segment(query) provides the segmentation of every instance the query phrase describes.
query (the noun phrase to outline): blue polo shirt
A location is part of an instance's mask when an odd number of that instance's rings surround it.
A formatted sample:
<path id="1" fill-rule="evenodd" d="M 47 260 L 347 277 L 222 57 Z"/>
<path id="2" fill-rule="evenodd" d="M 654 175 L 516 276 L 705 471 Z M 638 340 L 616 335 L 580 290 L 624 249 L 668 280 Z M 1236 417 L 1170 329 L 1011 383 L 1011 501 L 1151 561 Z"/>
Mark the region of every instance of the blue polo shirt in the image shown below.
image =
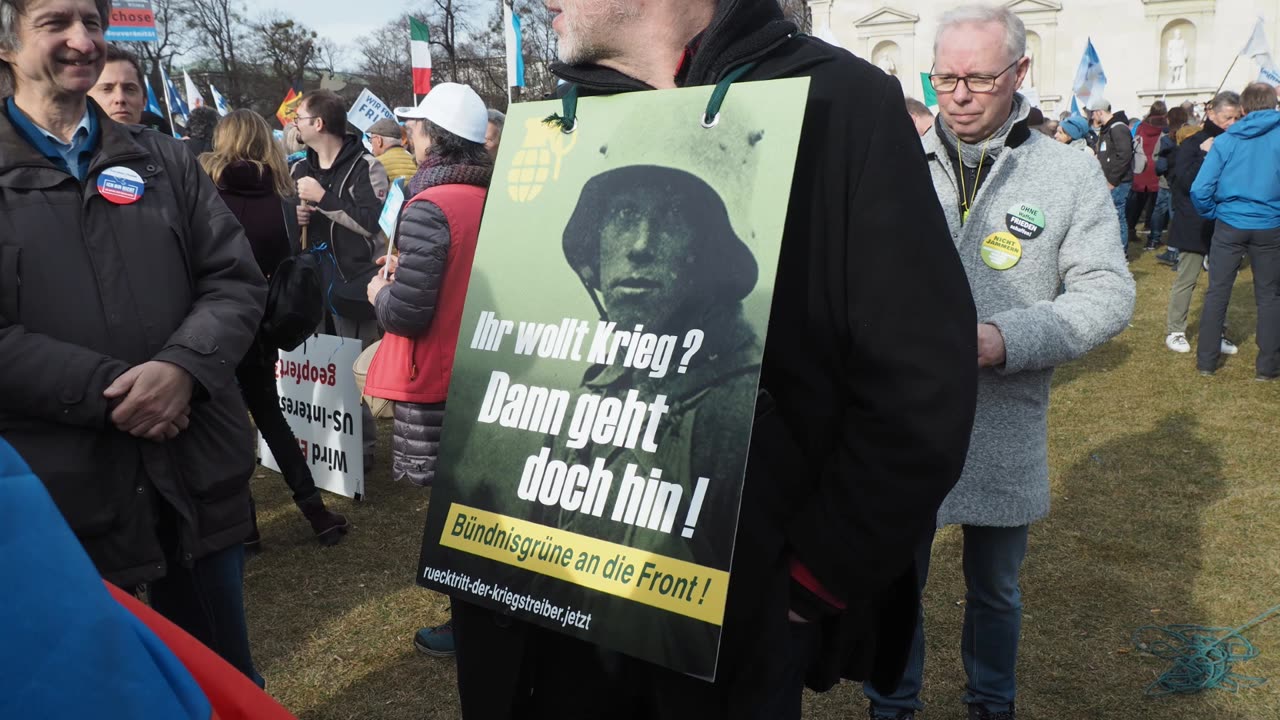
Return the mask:
<path id="1" fill-rule="evenodd" d="M 5 109 L 9 119 L 21 135 L 46 158 L 81 181 L 87 176 L 94 149 L 97 145 L 100 133 L 99 123 L 92 108 L 88 108 L 78 127 L 74 132 L 70 143 L 65 143 L 55 135 L 34 123 L 27 115 L 16 106 L 12 97 L 7 99 Z"/>

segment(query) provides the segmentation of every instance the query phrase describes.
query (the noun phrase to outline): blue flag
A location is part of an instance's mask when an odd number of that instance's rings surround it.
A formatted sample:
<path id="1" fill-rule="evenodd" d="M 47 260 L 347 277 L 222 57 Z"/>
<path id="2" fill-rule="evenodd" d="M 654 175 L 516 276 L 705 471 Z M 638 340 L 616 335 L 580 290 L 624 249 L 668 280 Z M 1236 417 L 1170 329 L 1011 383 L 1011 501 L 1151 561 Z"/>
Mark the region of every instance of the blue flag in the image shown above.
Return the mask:
<path id="1" fill-rule="evenodd" d="M 167 102 L 173 118 L 182 118 L 184 126 L 189 115 L 189 110 L 181 95 L 166 71 L 161 67 L 162 78 L 166 86 L 167 98 Z"/>
<path id="2" fill-rule="evenodd" d="M 506 49 L 506 58 L 508 82 L 508 87 L 525 87 L 525 71 L 522 44 L 522 27 L 520 17 L 513 12 L 512 6 L 503 3 L 504 19 L 504 33 Z"/>
<path id="3" fill-rule="evenodd" d="M 1090 99 L 1095 97 L 1100 98 L 1104 97 L 1107 79 L 1097 52 L 1089 39 L 1077 70 L 1072 89 L 1074 98 L 1078 99 L 1081 107 L 1088 107 Z"/>
<path id="4" fill-rule="evenodd" d="M 161 107 L 148 78 L 144 78 L 147 97 L 147 103 L 145 109 L 146 112 L 151 113 L 158 117 L 165 117 L 165 113 Z"/>

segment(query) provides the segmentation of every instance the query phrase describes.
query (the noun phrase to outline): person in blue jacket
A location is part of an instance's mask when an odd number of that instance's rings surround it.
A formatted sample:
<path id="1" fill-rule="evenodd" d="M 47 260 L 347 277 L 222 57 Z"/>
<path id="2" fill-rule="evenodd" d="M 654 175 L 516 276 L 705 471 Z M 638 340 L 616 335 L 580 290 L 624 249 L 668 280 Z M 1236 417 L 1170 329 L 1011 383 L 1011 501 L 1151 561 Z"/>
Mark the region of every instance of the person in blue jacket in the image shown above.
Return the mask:
<path id="1" fill-rule="evenodd" d="M 1196 364 L 1203 375 L 1211 375 L 1217 370 L 1220 351 L 1219 342 L 1229 300 L 1243 254 L 1248 253 L 1252 262 L 1257 308 L 1257 381 L 1273 381 L 1280 376 L 1280 115 L 1275 88 L 1264 83 L 1253 83 L 1240 96 L 1245 117 L 1216 139 L 1209 140 L 1208 154 L 1191 190 L 1191 199 L 1202 217 L 1217 221 L 1209 256 L 1210 281 L 1201 322 Z"/>

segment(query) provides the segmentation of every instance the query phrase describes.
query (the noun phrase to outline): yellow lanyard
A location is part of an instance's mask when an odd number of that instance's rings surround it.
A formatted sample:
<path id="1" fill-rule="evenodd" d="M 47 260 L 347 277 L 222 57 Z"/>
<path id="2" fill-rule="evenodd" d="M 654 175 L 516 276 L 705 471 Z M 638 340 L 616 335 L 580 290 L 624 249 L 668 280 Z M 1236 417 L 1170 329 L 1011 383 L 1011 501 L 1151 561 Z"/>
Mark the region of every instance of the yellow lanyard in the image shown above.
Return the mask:
<path id="1" fill-rule="evenodd" d="M 966 191 L 965 174 L 963 159 L 963 142 L 957 136 L 957 143 L 960 162 L 961 198 L 962 212 L 962 226 L 967 222 L 979 189 L 982 168 L 990 138 L 985 141 L 982 150 L 975 177 L 975 185 L 971 194 Z"/>

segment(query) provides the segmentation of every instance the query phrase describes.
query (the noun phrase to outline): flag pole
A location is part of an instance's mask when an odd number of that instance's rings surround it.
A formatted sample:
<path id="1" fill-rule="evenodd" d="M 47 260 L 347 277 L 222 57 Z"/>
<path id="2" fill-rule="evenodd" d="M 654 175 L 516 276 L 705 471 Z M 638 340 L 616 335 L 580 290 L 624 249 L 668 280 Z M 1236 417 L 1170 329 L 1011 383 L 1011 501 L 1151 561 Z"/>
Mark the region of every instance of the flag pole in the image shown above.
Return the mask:
<path id="1" fill-rule="evenodd" d="M 161 79 L 165 86 L 163 89 L 164 100 L 166 109 L 170 123 L 171 135 L 177 139 L 176 128 L 172 108 L 172 101 L 170 97 L 168 77 L 158 63 L 157 67 L 162 71 Z"/>
<path id="2" fill-rule="evenodd" d="M 1222 88 L 1225 84 L 1231 72 L 1234 68 L 1240 56 L 1238 53 L 1235 57 L 1223 79 L 1214 94 L 1216 95 L 1221 92 Z"/>

